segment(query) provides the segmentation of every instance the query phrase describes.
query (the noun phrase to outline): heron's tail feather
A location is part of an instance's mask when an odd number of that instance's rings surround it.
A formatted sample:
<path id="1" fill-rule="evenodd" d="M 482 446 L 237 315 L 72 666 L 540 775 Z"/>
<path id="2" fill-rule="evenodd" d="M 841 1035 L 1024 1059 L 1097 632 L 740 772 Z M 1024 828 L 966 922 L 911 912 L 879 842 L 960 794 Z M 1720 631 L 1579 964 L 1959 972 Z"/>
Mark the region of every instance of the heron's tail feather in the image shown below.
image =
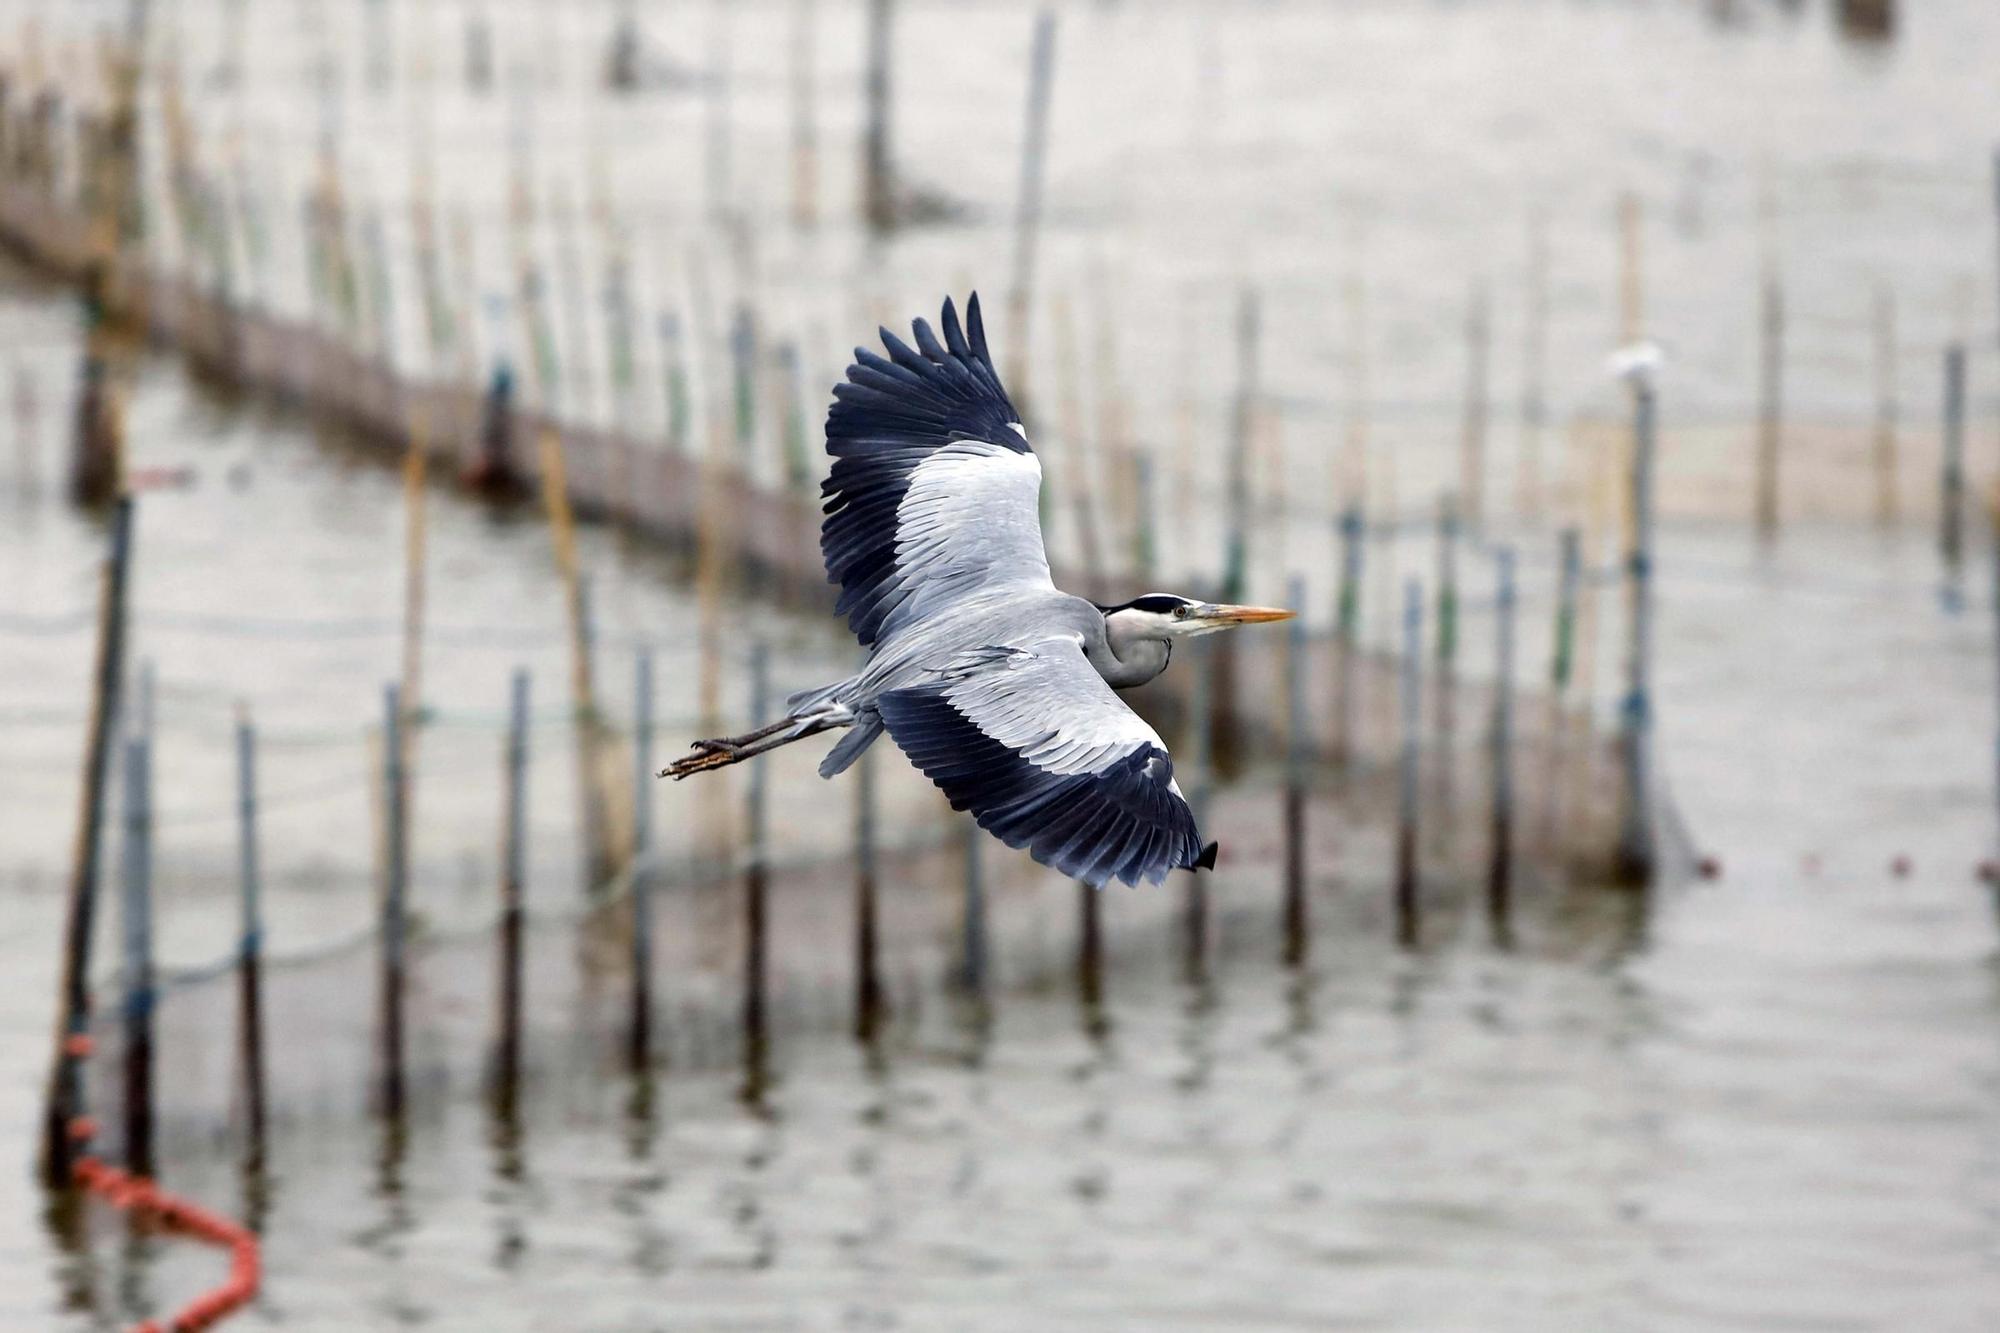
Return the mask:
<path id="1" fill-rule="evenodd" d="M 818 770 L 821 778 L 831 778 L 844 771 L 856 761 L 864 750 L 876 740 L 884 729 L 880 715 L 871 711 L 861 715 L 851 731 L 838 742 L 822 761 Z"/>

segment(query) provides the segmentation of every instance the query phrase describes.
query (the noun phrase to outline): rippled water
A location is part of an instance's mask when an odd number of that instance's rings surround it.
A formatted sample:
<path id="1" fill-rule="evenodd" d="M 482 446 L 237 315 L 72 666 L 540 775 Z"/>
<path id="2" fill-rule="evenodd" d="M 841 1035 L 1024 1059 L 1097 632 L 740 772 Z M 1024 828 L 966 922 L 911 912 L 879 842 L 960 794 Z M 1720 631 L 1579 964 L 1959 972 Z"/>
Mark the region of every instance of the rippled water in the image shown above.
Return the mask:
<path id="1" fill-rule="evenodd" d="M 1059 987 L 1003 997 L 988 1033 L 935 1013 L 872 1055 L 835 1033 L 786 1041 L 763 1104 L 746 1107 L 731 1073 L 670 1067 L 641 1099 L 618 1077 L 534 1088 L 512 1128 L 467 1094 L 415 1126 L 398 1155 L 358 1116 L 277 1144 L 266 1206 L 267 1288 L 241 1328 L 1251 1327 L 1984 1330 L 2000 1324 L 2000 989 L 1993 902 L 1971 871 L 1994 843 L 1993 646 L 1982 573 L 1952 613 L 1927 538 L 1805 528 L 1768 555 L 1716 525 L 1671 525 L 1662 557 L 1661 754 L 1679 818 L 1724 873 L 1637 901 L 1595 894 L 1525 905 L 1551 923 L 1530 948 L 1498 951 L 1471 915 L 1410 956 L 1336 906 L 1384 892 L 1364 858 L 1318 884 L 1326 926 L 1303 973 L 1270 963 L 1267 880 L 1253 865 L 1217 888 L 1243 918 L 1209 987 L 1180 982 L 1164 956 L 1119 966 L 1097 1013 Z M 1302 405 L 1287 438 L 1315 495 L 1343 380 L 1343 208 L 1365 197 L 1378 416 L 1418 422 L 1405 498 L 1451 470 L 1460 304 L 1471 271 L 1519 283 L 1528 182 L 1552 201 L 1554 398 L 1587 402 L 1613 322 L 1610 193 L 1639 185 L 1655 218 L 1651 324 L 1675 350 L 1681 410 L 1741 415 L 1750 399 L 1757 159 L 1776 159 L 1801 346 L 1795 402 L 1865 417 L 1867 289 L 1885 273 L 1906 297 L 1911 412 L 1929 412 L 1935 343 L 1991 324 L 1989 169 L 2000 18 L 1979 0 L 1906 8 L 1892 45 L 1842 41 L 1824 5 L 1586 7 L 1520 2 L 1421 6 L 1066 9 L 1052 185 L 1051 283 L 1082 282 L 1102 254 L 1134 326 L 1125 375 L 1156 380 L 1194 312 L 1203 420 L 1222 419 L 1228 291 L 1247 273 L 1269 287 L 1273 387 Z M 25 1173 L 38 1105 L 77 734 L 55 713 L 80 709 L 88 637 L 0 638 L 7 694 L 0 848 L 0 1152 L 17 1164 L 0 1218 L 0 1325 L 96 1328 L 185 1299 L 215 1273 L 208 1256 L 96 1221 L 87 1262 L 54 1243 Z M 143 463 L 197 467 L 197 489 L 148 499 L 149 547 L 176 560 L 143 576 L 141 601 L 158 612 L 395 618 L 396 561 L 351 558 L 396 542 L 396 479 L 271 419 L 219 412 L 163 366 L 143 380 L 133 411 Z M 1003 261 L 1014 140 L 915 110 L 949 91 L 1013 124 L 1026 10 L 908 7 L 903 144 L 913 174 L 994 201 L 975 224 L 895 241 L 877 290 L 896 309 Z M 174 637 L 155 624 L 164 680 L 213 678 L 210 695 L 162 694 L 162 726 L 192 728 L 165 800 L 200 816 L 227 768 L 205 738 L 244 689 L 296 730 L 352 731 L 356 780 L 376 680 L 394 672 L 394 636 L 308 647 Z M 433 549 L 468 618 L 560 626 L 542 533 L 439 502 Z M 92 531 L 45 502 L 10 516 L 0 543 L 7 612 L 46 618 L 89 600 Z M 752 40 L 778 12 L 756 9 L 734 31 L 745 118 L 736 180 L 775 213 L 781 44 Z M 606 113 L 663 158 L 634 203 L 672 222 L 700 171 L 695 102 Z M 10 288 L 0 322 L 40 381 L 48 440 L 75 345 L 67 298 Z M 435 877 L 491 829 L 492 734 L 481 729 L 433 756 L 477 777 L 431 804 Z M 612 624 L 653 628 L 686 612 L 669 567 L 592 540 Z M 204 957 L 228 918 L 222 833 L 212 863 L 185 862 L 166 950 Z M 432 679 L 497 706 L 507 666 L 526 655 L 555 689 L 560 645 L 443 646 Z M 503 119 L 492 104 L 461 106 L 467 191 L 499 193 Z M 308 873 L 274 904 L 296 934 L 360 921 L 365 898 L 314 894 Z M 243 1202 L 226 1144 L 170 1163 L 167 1179 L 220 1206 Z M 281 845 L 353 872 L 355 821 L 317 823 L 308 807 Z M 562 819 L 537 832 L 538 883 L 568 883 L 573 859 Z M 1667 457 L 1728 492 L 1740 454 Z M 828 50 L 856 52 L 853 11 L 828 7 Z M 831 635 L 798 641 L 801 670 L 841 660 Z M 590 8 L 556 28 L 578 53 L 592 40 Z M 1172 400 L 1138 395 L 1163 440 Z M 1213 122 L 1190 114 L 1203 87 L 1223 110 Z M 1500 333 L 1495 386 L 1515 381 Z"/>

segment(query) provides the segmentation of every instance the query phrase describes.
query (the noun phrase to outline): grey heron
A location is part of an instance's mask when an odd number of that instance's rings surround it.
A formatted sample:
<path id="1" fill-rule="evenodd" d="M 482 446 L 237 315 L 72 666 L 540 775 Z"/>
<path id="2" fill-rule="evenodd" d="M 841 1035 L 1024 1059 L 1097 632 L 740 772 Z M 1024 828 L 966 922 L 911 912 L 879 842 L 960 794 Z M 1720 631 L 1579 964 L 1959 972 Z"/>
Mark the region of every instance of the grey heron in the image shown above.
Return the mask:
<path id="1" fill-rule="evenodd" d="M 922 318 L 913 322 L 915 349 L 881 329 L 887 357 L 858 347 L 826 417 L 826 447 L 834 462 L 823 492 L 822 552 L 829 580 L 840 587 L 836 609 L 871 655 L 857 675 L 789 698 L 785 717 L 744 735 L 703 741 L 660 775 L 684 779 L 832 729 L 848 731 L 818 766 L 823 778 L 843 772 L 885 730 L 914 764 L 990 834 L 1071 877 L 1098 888 L 1111 879 L 1160 883 L 1173 868 L 1213 867 L 1216 847 L 1202 840 L 1161 737 L 1115 693 L 1151 680 L 1165 670 L 1176 642 L 1238 625 L 1289 619 L 1295 612 L 1152 593 L 1109 607 L 1061 592 L 1053 585 L 1038 516 L 1042 469 L 990 357 L 976 294 L 968 301 L 964 328 L 948 298 L 941 309 L 942 343 Z"/>

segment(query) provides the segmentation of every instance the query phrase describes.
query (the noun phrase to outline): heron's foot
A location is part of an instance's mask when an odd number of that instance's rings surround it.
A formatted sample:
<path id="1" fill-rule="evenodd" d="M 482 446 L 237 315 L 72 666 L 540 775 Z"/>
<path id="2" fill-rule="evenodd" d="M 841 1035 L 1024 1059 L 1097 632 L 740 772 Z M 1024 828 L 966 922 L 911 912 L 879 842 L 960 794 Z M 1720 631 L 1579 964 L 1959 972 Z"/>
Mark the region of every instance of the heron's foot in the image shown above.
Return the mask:
<path id="1" fill-rule="evenodd" d="M 690 754 L 676 761 L 657 776 L 671 777 L 677 781 L 700 772 L 733 764 L 747 758 L 746 746 L 727 739 L 709 739 L 696 741 Z"/>

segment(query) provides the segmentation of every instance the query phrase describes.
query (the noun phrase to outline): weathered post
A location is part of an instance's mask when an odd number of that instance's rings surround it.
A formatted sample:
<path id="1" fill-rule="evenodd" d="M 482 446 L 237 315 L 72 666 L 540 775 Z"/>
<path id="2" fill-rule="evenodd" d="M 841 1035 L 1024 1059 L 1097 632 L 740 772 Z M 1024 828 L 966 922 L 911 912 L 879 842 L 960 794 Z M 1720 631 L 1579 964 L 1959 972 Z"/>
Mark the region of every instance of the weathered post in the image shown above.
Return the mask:
<path id="1" fill-rule="evenodd" d="M 124 791 L 121 906 L 123 947 L 122 983 L 124 1036 L 125 1156 L 128 1171 L 147 1177 L 153 1173 L 154 988 L 150 886 L 152 829 L 149 740 L 141 731 L 124 744 Z"/>
<path id="2" fill-rule="evenodd" d="M 404 776 L 401 739 L 402 717 L 398 687 L 393 684 L 386 686 L 383 740 L 385 871 L 379 926 L 380 967 L 379 1019 L 381 1109 L 391 1121 L 400 1121 L 405 1107 L 403 1002 L 405 985 L 407 836 L 404 820 Z"/>
<path id="3" fill-rule="evenodd" d="M 629 872 L 631 903 L 631 955 L 632 983 L 628 1054 L 633 1070 L 643 1070 L 649 1061 L 651 1016 L 652 862 L 651 801 L 654 770 L 653 662 L 651 650 L 641 647 L 635 659 L 633 806 L 632 845 Z"/>
<path id="4" fill-rule="evenodd" d="M 239 972 L 239 1031 L 249 1143 L 253 1158 L 261 1158 L 264 1150 L 266 1089 L 262 1015 L 261 970 L 262 925 L 259 856 L 256 821 L 255 733 L 246 708 L 239 713 L 236 732 L 237 749 L 240 905 Z"/>
<path id="5" fill-rule="evenodd" d="M 525 669 L 516 669 L 511 677 L 508 733 L 504 752 L 505 774 L 500 893 L 501 897 L 498 1038 L 495 1084 L 503 1099 L 511 1099 L 519 1080 L 521 1061 L 521 1033 L 524 1008 L 524 970 L 526 787 L 530 690 L 530 675 Z"/>
<path id="6" fill-rule="evenodd" d="M 1449 493 L 1441 499 L 1438 532 L 1438 582 L 1435 641 L 1435 705 L 1436 751 L 1440 759 L 1435 765 L 1439 790 L 1440 817 L 1434 826 L 1448 833 L 1453 824 L 1456 756 L 1456 665 L 1459 609 L 1458 568 L 1461 527 L 1457 502 Z"/>
<path id="7" fill-rule="evenodd" d="M 1553 846 L 1557 836 L 1557 819 L 1569 715 L 1568 696 L 1574 669 L 1581 573 L 1581 534 L 1575 526 L 1568 526 L 1559 533 L 1558 578 L 1550 667 L 1549 695 L 1545 712 L 1546 788 L 1543 794 L 1543 825 L 1541 841 L 1546 846 Z"/>
<path id="8" fill-rule="evenodd" d="M 1621 711 L 1620 747 L 1623 772 L 1621 827 L 1616 858 L 1618 878 L 1636 886 L 1650 883 L 1655 867 L 1650 781 L 1652 718 L 1650 692 L 1652 638 L 1653 480 L 1656 445 L 1656 395 L 1650 377 L 1642 373 L 1633 379 L 1634 441 L 1631 476 L 1632 542 L 1627 562 L 1630 638 L 1627 665 L 1627 688 Z"/>
<path id="9" fill-rule="evenodd" d="M 80 1059 L 88 1038 L 90 953 L 99 879 L 100 831 L 120 684 L 123 678 L 127 596 L 133 539 L 134 502 L 128 494 L 118 499 L 113 511 L 110 544 L 103 575 L 92 709 L 86 735 L 80 810 L 66 910 L 56 1041 L 46 1093 L 41 1166 L 44 1183 L 54 1188 L 68 1185 L 75 1146 L 70 1136 L 70 1121 L 83 1113 L 84 1101 Z"/>
<path id="10" fill-rule="evenodd" d="M 1966 352 L 1963 344 L 1953 343 L 1946 348 L 1943 408 L 1943 449 L 1940 509 L 1940 551 L 1947 579 L 1955 586 L 1962 576 L 1965 494 L 1964 453 L 1966 373 Z"/>
<path id="11" fill-rule="evenodd" d="M 1505 940 L 1510 933 L 1514 811 L 1513 786 L 1513 688 L 1516 597 L 1514 549 L 1509 545 L 1496 551 L 1496 649 L 1495 692 L 1492 730 L 1491 833 L 1488 897 L 1489 915 L 1496 937 Z"/>

